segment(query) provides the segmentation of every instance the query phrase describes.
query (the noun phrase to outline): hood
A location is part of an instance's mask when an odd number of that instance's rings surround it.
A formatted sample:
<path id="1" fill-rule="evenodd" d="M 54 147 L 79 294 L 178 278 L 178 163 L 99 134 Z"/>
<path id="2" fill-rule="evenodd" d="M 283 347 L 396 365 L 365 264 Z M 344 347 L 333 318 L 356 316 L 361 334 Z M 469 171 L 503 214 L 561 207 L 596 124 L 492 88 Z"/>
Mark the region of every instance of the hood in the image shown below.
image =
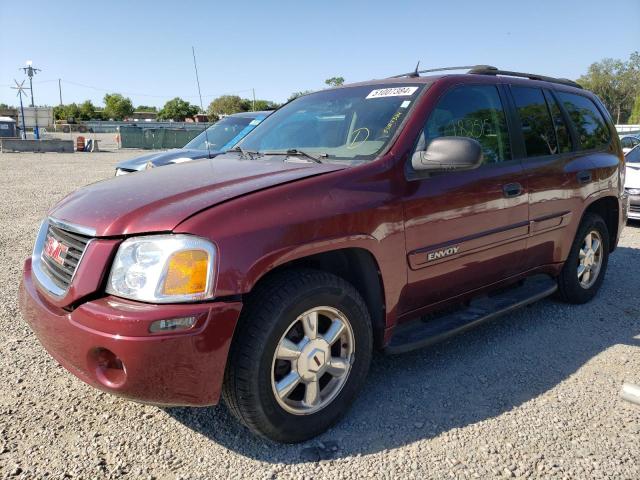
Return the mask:
<path id="1" fill-rule="evenodd" d="M 146 171 L 142 174 L 115 177 L 81 188 L 65 198 L 49 212 L 50 217 L 95 230 L 96 237 L 116 236 L 173 230 L 178 224 L 195 213 L 231 199 L 280 184 L 345 168 L 344 165 L 284 162 L 285 156 L 276 156 L 254 160 L 242 158 L 237 154 L 229 153 L 216 158 L 184 163 Z"/>
<path id="2" fill-rule="evenodd" d="M 626 167 L 625 188 L 632 188 L 636 189 L 640 188 L 640 163 L 627 163 Z"/>
<path id="3" fill-rule="evenodd" d="M 172 149 L 172 150 L 150 153 L 127 160 L 118 163 L 116 167 L 128 170 L 144 170 L 147 163 L 151 161 L 156 167 L 166 165 L 178 158 L 186 158 L 193 159 L 206 158 L 208 154 L 207 150 L 184 149 Z M 218 152 L 210 152 L 214 154 Z"/>

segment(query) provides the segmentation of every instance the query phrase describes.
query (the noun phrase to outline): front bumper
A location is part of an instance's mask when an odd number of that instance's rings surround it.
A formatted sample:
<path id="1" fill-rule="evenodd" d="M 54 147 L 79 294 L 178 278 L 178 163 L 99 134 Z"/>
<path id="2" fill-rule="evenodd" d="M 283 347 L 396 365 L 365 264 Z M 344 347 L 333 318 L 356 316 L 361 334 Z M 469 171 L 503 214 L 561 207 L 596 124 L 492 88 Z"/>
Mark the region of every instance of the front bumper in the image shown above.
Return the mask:
<path id="1" fill-rule="evenodd" d="M 157 305 L 128 301 L 111 296 L 89 301 L 70 311 L 51 305 L 38 290 L 32 276 L 31 263 L 29 258 L 25 263 L 23 279 L 20 288 L 20 306 L 23 316 L 47 351 L 64 367 L 83 381 L 99 389 L 134 400 L 152 404 L 201 406 L 216 404 L 219 400 L 229 346 L 242 306 L 241 302 L 220 302 L 193 304 Z M 155 320 L 196 317 L 193 328 L 179 332 L 150 334 L 149 327 Z"/>
<path id="2" fill-rule="evenodd" d="M 629 202 L 628 219 L 640 219 L 640 195 L 629 195 Z"/>

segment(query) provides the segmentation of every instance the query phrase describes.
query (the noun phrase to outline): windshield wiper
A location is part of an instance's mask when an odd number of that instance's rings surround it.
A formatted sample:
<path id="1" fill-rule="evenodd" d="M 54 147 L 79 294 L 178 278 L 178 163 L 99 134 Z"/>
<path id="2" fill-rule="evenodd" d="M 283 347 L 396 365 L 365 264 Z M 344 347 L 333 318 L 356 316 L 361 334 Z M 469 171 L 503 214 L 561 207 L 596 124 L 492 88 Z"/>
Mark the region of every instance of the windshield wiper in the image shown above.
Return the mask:
<path id="1" fill-rule="evenodd" d="M 295 156 L 299 156 L 304 157 L 316 163 L 320 163 L 321 164 L 325 162 L 320 158 L 325 158 L 329 155 L 325 153 L 316 156 L 304 151 L 296 149 L 290 149 L 285 152 L 276 151 L 266 152 L 260 152 L 264 155 L 278 155 Z"/>
<path id="2" fill-rule="evenodd" d="M 225 153 L 230 152 L 237 152 L 241 154 L 243 156 L 247 156 L 252 159 L 257 155 L 260 155 L 260 153 L 243 149 L 239 146 L 237 146 L 229 150 L 225 151 Z"/>

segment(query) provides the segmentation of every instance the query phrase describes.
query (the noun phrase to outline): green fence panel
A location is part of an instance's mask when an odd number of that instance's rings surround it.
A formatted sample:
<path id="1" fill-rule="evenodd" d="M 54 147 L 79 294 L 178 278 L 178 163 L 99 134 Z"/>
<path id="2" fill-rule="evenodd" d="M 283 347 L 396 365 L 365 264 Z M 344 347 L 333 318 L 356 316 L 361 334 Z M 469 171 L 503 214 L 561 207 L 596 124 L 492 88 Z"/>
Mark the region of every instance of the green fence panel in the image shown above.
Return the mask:
<path id="1" fill-rule="evenodd" d="M 121 148 L 159 149 L 181 148 L 194 138 L 201 132 L 198 130 L 192 130 L 161 128 L 146 128 L 134 126 L 120 127 Z"/>

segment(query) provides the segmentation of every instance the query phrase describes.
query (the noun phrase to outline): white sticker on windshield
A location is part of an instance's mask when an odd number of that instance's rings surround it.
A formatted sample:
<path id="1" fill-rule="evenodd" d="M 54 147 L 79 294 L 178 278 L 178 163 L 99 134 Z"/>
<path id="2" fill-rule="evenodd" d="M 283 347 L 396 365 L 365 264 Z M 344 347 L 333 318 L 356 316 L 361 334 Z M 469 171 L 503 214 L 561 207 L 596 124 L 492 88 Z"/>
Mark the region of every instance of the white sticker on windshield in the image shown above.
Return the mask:
<path id="1" fill-rule="evenodd" d="M 378 89 L 372 91 L 367 95 L 366 99 L 399 96 L 411 96 L 417 91 L 418 87 L 412 86 L 413 87 L 408 87 L 394 87 L 390 88 Z"/>
<path id="2" fill-rule="evenodd" d="M 406 108 L 410 105 L 411 101 L 409 100 L 405 100 L 405 102 L 404 100 L 400 106 L 400 108 Z"/>

